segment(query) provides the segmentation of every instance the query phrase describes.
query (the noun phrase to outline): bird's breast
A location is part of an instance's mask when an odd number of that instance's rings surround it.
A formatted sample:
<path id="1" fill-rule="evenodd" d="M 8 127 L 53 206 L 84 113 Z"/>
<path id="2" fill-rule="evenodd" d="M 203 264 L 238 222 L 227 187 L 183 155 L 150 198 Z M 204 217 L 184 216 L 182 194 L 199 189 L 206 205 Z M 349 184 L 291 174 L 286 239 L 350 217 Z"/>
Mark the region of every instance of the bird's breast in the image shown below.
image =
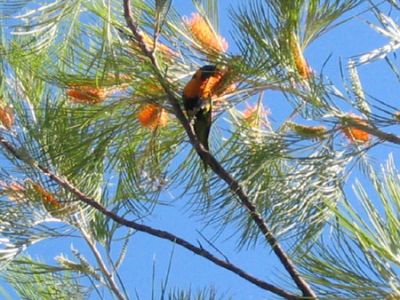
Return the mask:
<path id="1" fill-rule="evenodd" d="M 201 88 L 202 84 L 201 80 L 195 79 L 191 79 L 186 85 L 183 91 L 183 96 L 188 99 L 196 98 L 200 97 L 201 92 Z"/>

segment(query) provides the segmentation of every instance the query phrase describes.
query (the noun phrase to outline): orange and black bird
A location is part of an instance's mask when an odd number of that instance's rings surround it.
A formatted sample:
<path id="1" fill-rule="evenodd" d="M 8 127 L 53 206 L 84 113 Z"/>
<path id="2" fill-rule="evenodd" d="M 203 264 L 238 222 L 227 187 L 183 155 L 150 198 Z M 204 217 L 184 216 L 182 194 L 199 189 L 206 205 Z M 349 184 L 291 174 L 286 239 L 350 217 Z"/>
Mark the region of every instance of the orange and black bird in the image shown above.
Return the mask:
<path id="1" fill-rule="evenodd" d="M 196 71 L 192 78 L 186 85 L 183 91 L 183 97 L 184 107 L 190 122 L 192 122 L 197 137 L 201 144 L 209 151 L 209 146 L 208 141 L 212 119 L 212 105 L 211 98 L 214 88 L 221 78 L 221 73 L 215 65 L 205 65 Z"/>

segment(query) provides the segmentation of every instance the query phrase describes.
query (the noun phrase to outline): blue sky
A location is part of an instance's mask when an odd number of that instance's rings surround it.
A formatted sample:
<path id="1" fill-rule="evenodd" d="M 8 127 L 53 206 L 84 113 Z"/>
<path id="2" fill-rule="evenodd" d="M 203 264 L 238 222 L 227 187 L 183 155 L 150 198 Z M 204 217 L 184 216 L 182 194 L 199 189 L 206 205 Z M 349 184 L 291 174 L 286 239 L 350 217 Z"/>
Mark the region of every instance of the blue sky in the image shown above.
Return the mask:
<path id="1" fill-rule="evenodd" d="M 215 266 L 204 259 L 168 242 L 162 241 L 138 232 L 131 240 L 128 255 L 120 273 L 133 300 L 136 290 L 141 299 L 151 299 L 152 283 L 152 270 L 154 265 L 156 278 L 155 285 L 159 288 L 161 280 L 165 280 L 169 262 L 172 253 L 172 268 L 169 277 L 169 287 L 187 288 L 191 287 L 195 291 L 204 287 L 213 286 L 222 294 L 238 299 L 272 299 L 272 296 L 231 273 Z M 369 51 L 385 44 L 387 40 L 370 28 L 365 21 L 372 16 L 368 14 L 355 19 L 331 31 L 318 40 L 312 43 L 305 51 L 305 55 L 309 63 L 315 71 L 319 72 L 329 56 L 329 60 L 325 66 L 324 73 L 341 88 L 341 79 L 339 65 L 340 60 L 345 63 L 349 57 Z M 270 248 L 263 247 L 235 252 L 235 240 L 227 240 L 218 243 L 218 247 L 230 258 L 232 262 L 253 274 L 269 281 L 282 282 L 281 278 L 286 276 L 274 257 L 270 255 Z M 175 233 L 195 243 L 200 238 L 195 230 L 199 230 L 211 236 L 215 228 L 209 228 L 202 230 L 202 224 L 188 214 L 185 208 L 187 199 L 183 198 L 177 202 L 178 207 L 159 206 L 147 224 Z M 396 105 L 399 97 L 399 88 L 398 81 L 389 70 L 383 60 L 376 63 L 363 66 L 359 69 L 361 79 L 367 93 Z M 236 49 L 231 36 L 232 26 L 227 14 L 228 7 L 242 1 L 220 1 L 220 32 L 229 42 L 230 50 L 234 53 Z M 283 98 L 274 92 L 266 92 L 264 105 L 271 110 L 271 119 L 277 121 L 288 115 L 287 106 L 282 105 Z M 42 258 L 46 260 L 58 254 L 60 250 L 58 242 L 49 241 L 32 248 L 32 256 Z M 381 145 L 370 153 L 375 157 L 377 162 L 385 161 L 389 152 L 398 151 L 397 147 L 390 145 Z M 194 10 L 193 6 L 186 1 L 179 0 L 172 2 L 183 15 L 190 15 Z M 79 242 L 66 240 L 61 250 L 65 253 L 69 253 L 69 246 L 71 241 L 78 248 Z M 357 171 L 354 175 L 364 180 L 362 174 Z M 398 22 L 398 16 L 392 17 Z M 228 236 L 232 232 L 228 232 L 223 236 Z M 159 298 L 159 293 L 154 299 Z"/>

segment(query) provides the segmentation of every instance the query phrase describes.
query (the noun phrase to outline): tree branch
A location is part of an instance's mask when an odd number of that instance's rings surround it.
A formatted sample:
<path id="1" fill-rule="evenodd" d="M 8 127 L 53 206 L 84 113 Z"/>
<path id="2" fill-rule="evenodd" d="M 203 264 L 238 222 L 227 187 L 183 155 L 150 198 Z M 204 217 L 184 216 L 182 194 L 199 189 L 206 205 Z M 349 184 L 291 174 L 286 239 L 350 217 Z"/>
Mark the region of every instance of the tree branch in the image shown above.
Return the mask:
<path id="1" fill-rule="evenodd" d="M 100 253 L 97 248 L 95 243 L 86 231 L 82 227 L 81 231 L 81 235 L 82 234 L 84 238 L 92 252 L 100 268 L 108 283 L 110 288 L 114 293 L 119 300 L 125 300 L 127 299 L 120 291 L 113 277 L 113 276 L 108 270 L 102 258 Z"/>
<path id="2" fill-rule="evenodd" d="M 168 86 L 163 77 L 154 56 L 144 47 L 142 49 L 144 54 L 151 60 L 156 74 L 168 97 L 170 102 L 174 109 L 177 118 L 183 126 L 187 134 L 192 145 L 202 160 L 223 180 L 227 183 L 233 193 L 239 198 L 241 203 L 247 210 L 253 220 L 265 237 L 270 246 L 272 247 L 273 251 L 298 287 L 302 292 L 304 296 L 317 299 L 316 295 L 308 284 L 297 271 L 294 264 L 279 243 L 260 214 L 257 211 L 256 207 L 251 201 L 241 186 L 222 166 L 210 152 L 209 153 L 198 140 L 193 128 L 182 111 L 177 98 Z M 139 41 L 139 45 L 144 44 L 143 39 L 140 34 L 138 24 L 134 21 L 132 17 L 130 0 L 123 0 L 124 14 L 128 28 L 130 29 L 132 33 Z"/>
<path id="3" fill-rule="evenodd" d="M 198 247 L 183 239 L 169 232 L 153 228 L 149 226 L 141 224 L 131 221 L 119 216 L 113 212 L 109 210 L 92 198 L 83 193 L 66 179 L 62 178 L 44 166 L 36 162 L 33 162 L 31 158 L 21 155 L 17 149 L 8 141 L 4 137 L 0 135 L 0 144 L 13 156 L 17 159 L 39 170 L 42 174 L 47 176 L 59 185 L 76 196 L 80 200 L 116 222 L 119 224 L 156 237 L 173 242 L 202 257 L 210 261 L 219 266 L 232 272 L 257 286 L 287 299 L 294 300 L 299 300 L 304 298 L 290 293 L 274 285 L 259 279 L 246 272 L 235 265 L 219 258 L 202 248 Z"/>

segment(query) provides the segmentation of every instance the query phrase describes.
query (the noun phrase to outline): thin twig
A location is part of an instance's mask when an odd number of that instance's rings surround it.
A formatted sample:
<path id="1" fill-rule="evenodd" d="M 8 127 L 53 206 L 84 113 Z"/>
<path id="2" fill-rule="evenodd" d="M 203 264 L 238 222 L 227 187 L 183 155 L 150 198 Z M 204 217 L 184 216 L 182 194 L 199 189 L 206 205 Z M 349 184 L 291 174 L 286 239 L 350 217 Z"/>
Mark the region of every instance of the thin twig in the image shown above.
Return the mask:
<path id="1" fill-rule="evenodd" d="M 98 264 L 108 283 L 110 288 L 114 293 L 118 299 L 122 300 L 126 300 L 127 298 L 120 292 L 118 287 L 114 280 L 113 276 L 112 275 L 108 270 L 105 264 L 102 259 L 101 255 L 98 250 L 95 244 L 91 238 L 84 229 L 81 229 L 81 231 L 82 235 L 87 243 L 93 254 Z"/>
<path id="2" fill-rule="evenodd" d="M 260 214 L 258 212 L 255 205 L 251 201 L 241 186 L 222 166 L 210 152 L 209 153 L 198 140 L 192 125 L 188 121 L 179 104 L 179 101 L 169 87 L 161 73 L 154 55 L 147 50 L 146 46 L 142 47 L 141 45 L 145 45 L 139 30 L 138 24 L 134 21 L 132 17 L 130 0 L 123 0 L 124 8 L 124 14 L 126 21 L 128 27 L 136 38 L 145 55 L 149 58 L 153 65 L 156 74 L 169 99 L 170 102 L 174 109 L 177 118 L 183 126 L 187 134 L 192 145 L 202 160 L 223 180 L 227 183 L 233 193 L 239 198 L 241 203 L 248 211 L 251 217 L 263 234 L 282 264 L 305 297 L 313 298 L 317 298 L 315 293 L 298 272 L 294 264 L 279 243 Z"/>
<path id="3" fill-rule="evenodd" d="M 225 259 L 226 262 L 230 262 L 229 258 L 220 250 L 218 249 L 216 245 L 215 245 L 208 239 L 199 231 L 197 231 L 200 236 L 206 241 L 206 243 L 210 246 Z"/>
<path id="4" fill-rule="evenodd" d="M 183 239 L 169 232 L 157 229 L 131 221 L 119 216 L 113 212 L 107 209 L 93 198 L 86 195 L 67 180 L 57 175 L 44 166 L 34 161 L 30 158 L 20 154 L 18 150 L 8 141 L 4 137 L 0 135 L 0 144 L 13 156 L 17 159 L 39 170 L 42 174 L 47 176 L 59 185 L 76 196 L 81 201 L 94 208 L 101 213 L 118 223 L 125 226 L 148 234 L 177 244 L 198 255 L 203 257 L 217 265 L 232 272 L 259 287 L 266 290 L 288 299 L 297 300 L 304 299 L 303 297 L 297 296 L 282 289 L 274 285 L 257 278 L 246 272 L 235 265 L 219 258 L 202 248 L 198 247 Z"/>

